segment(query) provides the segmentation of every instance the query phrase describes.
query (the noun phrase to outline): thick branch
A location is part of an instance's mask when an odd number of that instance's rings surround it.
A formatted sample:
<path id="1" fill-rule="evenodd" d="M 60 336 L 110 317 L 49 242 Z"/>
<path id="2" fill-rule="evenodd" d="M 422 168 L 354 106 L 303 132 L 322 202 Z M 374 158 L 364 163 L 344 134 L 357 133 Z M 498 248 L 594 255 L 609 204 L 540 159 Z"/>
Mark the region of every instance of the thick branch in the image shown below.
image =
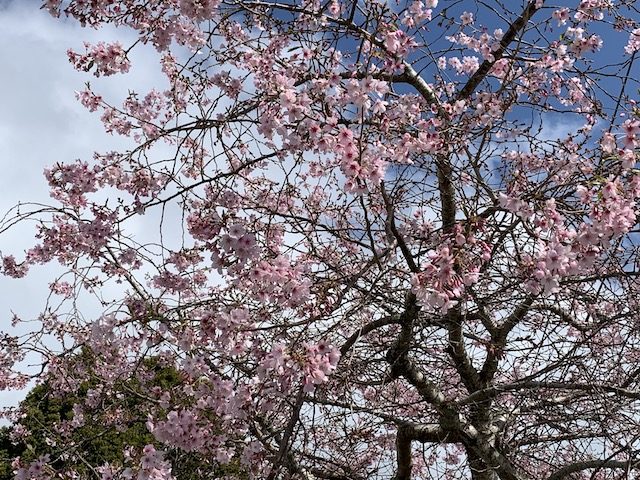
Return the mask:
<path id="1" fill-rule="evenodd" d="M 483 400 L 487 395 L 491 396 L 497 393 L 520 390 L 529 390 L 533 389 L 540 390 L 556 390 L 609 393 L 622 397 L 636 400 L 640 400 L 640 392 L 609 385 L 556 382 L 526 381 L 503 385 L 492 386 L 476 392 L 457 402 L 457 406 L 468 405 Z"/>
<path id="2" fill-rule="evenodd" d="M 482 460 L 482 459 L 472 452 L 468 452 L 468 462 L 471 473 L 471 480 L 493 480 L 496 479 L 495 472 L 487 467 Z"/>
<path id="3" fill-rule="evenodd" d="M 411 477 L 412 464 L 411 447 L 411 441 L 417 441 L 423 443 L 450 443 L 460 441 L 457 435 L 447 432 L 437 425 L 420 425 L 409 422 L 402 422 L 398 428 L 396 440 L 397 462 L 397 469 L 393 480 L 409 480 Z"/>
<path id="4" fill-rule="evenodd" d="M 386 354 L 386 358 L 391 367 L 391 376 L 395 378 L 404 377 L 409 383 L 413 385 L 425 401 L 437 407 L 442 407 L 445 402 L 445 398 L 438 388 L 426 379 L 424 375 L 415 365 L 408 355 L 413 337 L 413 325 L 419 311 L 415 294 L 409 293 L 407 296 L 405 310 L 399 318 L 399 322 L 402 328 L 398 337 Z"/>
<path id="5" fill-rule="evenodd" d="M 392 480 L 410 480 L 411 476 L 412 466 L 411 438 L 406 433 L 403 428 L 399 428 L 396 437 L 396 458 L 397 466 L 396 473 Z"/>
<path id="6" fill-rule="evenodd" d="M 427 380 L 408 355 L 412 339 L 413 324 L 419 312 L 415 295 L 411 293 L 407 297 L 405 310 L 400 317 L 401 331 L 397 339 L 387 353 L 386 359 L 391 365 L 391 373 L 393 377 L 403 377 L 414 387 L 424 400 L 433 405 L 440 417 L 440 427 L 447 432 L 452 432 L 458 436 L 470 454 L 477 456 L 486 466 L 488 470 L 495 471 L 501 480 L 521 480 L 525 478 L 519 474 L 509 460 L 492 445 L 470 424 L 464 418 L 456 409 L 451 402 L 446 401 L 444 396 L 437 387 Z M 398 473 L 395 480 L 410 478 L 402 475 L 410 475 L 411 464 L 406 462 L 406 454 L 410 452 L 410 443 L 402 433 L 398 442 Z"/>
<path id="7" fill-rule="evenodd" d="M 458 311 L 450 310 L 448 317 L 448 331 L 449 341 L 448 352 L 454 362 L 456 369 L 468 391 L 473 392 L 481 388 L 480 378 L 477 371 L 471 362 L 465 348 L 463 336 L 462 321 Z"/>
<path id="8" fill-rule="evenodd" d="M 566 478 L 573 473 L 591 469 L 624 469 L 628 470 L 640 468 L 640 461 L 600 460 L 591 460 L 589 461 L 576 462 L 565 466 L 556 471 L 547 478 L 547 480 L 560 480 Z"/>

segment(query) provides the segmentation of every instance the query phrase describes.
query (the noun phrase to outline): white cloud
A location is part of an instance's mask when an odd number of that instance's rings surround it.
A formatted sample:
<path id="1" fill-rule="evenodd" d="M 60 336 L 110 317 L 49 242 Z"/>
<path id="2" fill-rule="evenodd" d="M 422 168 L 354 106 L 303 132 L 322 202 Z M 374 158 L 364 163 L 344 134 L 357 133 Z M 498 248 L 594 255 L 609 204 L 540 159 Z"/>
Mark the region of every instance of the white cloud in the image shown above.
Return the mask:
<path id="1" fill-rule="evenodd" d="M 107 99 L 118 104 L 129 90 L 145 91 L 154 86 L 162 86 L 156 52 L 151 46 L 142 46 L 134 51 L 132 60 L 133 66 L 129 74 L 100 79 L 74 71 L 67 59 L 66 50 L 71 47 L 83 51 L 83 40 L 95 42 L 119 40 L 123 43 L 135 40 L 134 33 L 112 28 L 84 29 L 71 19 L 55 19 L 39 8 L 40 2 L 32 0 L 0 0 L 0 77 L 0 104 L 2 108 L 0 119 L 0 217 L 10 208 L 20 202 L 32 201 L 50 203 L 46 181 L 42 174 L 44 168 L 57 162 L 90 158 L 94 151 L 120 150 L 131 144 L 125 140 L 105 134 L 98 116 L 89 112 L 76 101 L 74 92 L 83 88 L 88 80 Z M 0 277 L 0 330 L 8 329 L 12 311 L 24 318 L 34 318 L 44 307 L 48 293 L 48 285 L 61 270 L 56 264 L 34 269 L 27 278 L 18 280 Z M 0 249 L 4 254 L 15 253 L 19 255 L 33 244 L 33 229 L 26 225 L 0 234 Z M 0 392 L 0 406 L 15 405 L 27 392 Z M 87 318 L 100 314 L 95 305 L 96 310 L 83 312 Z"/>

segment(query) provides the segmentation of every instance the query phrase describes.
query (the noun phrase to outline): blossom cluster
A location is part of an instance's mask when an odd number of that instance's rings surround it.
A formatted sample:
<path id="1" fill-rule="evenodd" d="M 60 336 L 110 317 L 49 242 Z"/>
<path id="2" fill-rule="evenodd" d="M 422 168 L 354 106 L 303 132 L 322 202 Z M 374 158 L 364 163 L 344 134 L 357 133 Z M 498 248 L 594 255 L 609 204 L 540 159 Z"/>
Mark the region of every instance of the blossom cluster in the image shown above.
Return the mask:
<path id="1" fill-rule="evenodd" d="M 432 9 L 436 7 L 438 2 L 437 0 L 428 0 L 425 2 L 418 0 L 414 0 L 406 10 L 401 22 L 409 28 L 415 28 L 424 22 L 432 20 Z"/>
<path id="2" fill-rule="evenodd" d="M 22 466 L 19 460 L 13 462 L 12 465 L 15 469 L 15 480 L 49 480 L 53 478 L 50 469 L 47 468 L 50 459 L 49 455 L 44 455 L 39 457 L 28 465 Z"/>
<path id="3" fill-rule="evenodd" d="M 305 344 L 305 352 L 291 352 L 282 344 L 276 344 L 261 362 L 259 373 L 261 379 L 266 379 L 268 374 L 273 375 L 286 389 L 290 386 L 292 381 L 301 376 L 304 392 L 313 393 L 318 385 L 328 381 L 328 374 L 334 371 L 340 358 L 340 350 L 325 342 Z"/>
<path id="4" fill-rule="evenodd" d="M 627 45 L 625 47 L 625 53 L 632 54 L 640 50 L 640 28 L 636 28 L 630 33 Z"/>
<path id="5" fill-rule="evenodd" d="M 361 151 L 353 132 L 349 129 L 343 127 L 337 135 L 336 147 L 336 151 L 340 156 L 340 168 L 347 178 L 345 185 L 345 189 L 356 193 L 366 191 L 366 184 L 378 185 L 384 176 L 386 168 L 386 163 L 383 159 Z"/>
<path id="6" fill-rule="evenodd" d="M 88 163 L 79 161 L 73 164 L 58 164 L 52 168 L 45 170 L 45 175 L 51 187 L 51 196 L 56 199 L 75 207 L 86 206 L 87 202 L 85 194 L 98 191 L 98 167 L 89 168 Z"/>
<path id="7" fill-rule="evenodd" d="M 94 75 L 98 77 L 103 75 L 108 76 L 118 73 L 125 73 L 129 71 L 130 67 L 130 62 L 127 57 L 127 53 L 119 42 L 114 42 L 109 44 L 102 42 L 93 45 L 85 41 L 86 53 L 80 54 L 72 50 L 68 50 L 67 54 L 70 61 L 77 70 L 88 71 L 94 70 Z"/>
<path id="8" fill-rule="evenodd" d="M 250 288 L 254 293 L 255 298 L 263 302 L 271 301 L 277 303 L 293 307 L 299 306 L 309 299 L 311 285 L 308 279 L 304 278 L 301 274 L 300 269 L 292 265 L 290 261 L 284 256 L 279 256 L 272 260 L 264 260 L 260 261 L 251 267 L 247 275 L 247 279 L 250 283 Z"/>
<path id="9" fill-rule="evenodd" d="M 250 313 L 248 309 L 244 308 L 235 308 L 228 312 L 224 312 L 216 314 L 206 315 L 202 320 L 202 328 L 206 336 L 214 342 L 217 348 L 230 353 L 232 355 L 240 355 L 246 352 L 253 344 L 251 330 L 254 325 L 250 318 Z"/>
<path id="10" fill-rule="evenodd" d="M 196 21 L 211 20 L 219 4 L 219 0 L 179 0 L 178 7 L 181 13 Z"/>
<path id="11" fill-rule="evenodd" d="M 244 226 L 238 223 L 229 226 L 227 230 L 228 233 L 221 236 L 220 241 L 220 247 L 227 253 L 234 255 L 242 262 L 254 257 L 258 254 L 258 247 L 255 234 L 248 232 Z"/>
<path id="12" fill-rule="evenodd" d="M 412 290 L 421 305 L 429 310 L 439 313 L 445 313 L 456 304 L 465 292 L 465 288 L 476 283 L 480 275 L 480 264 L 490 259 L 490 248 L 483 242 L 478 240 L 472 235 L 465 235 L 458 225 L 454 233 L 453 241 L 445 242 L 436 249 L 429 251 L 427 255 L 428 260 L 423 266 L 420 272 L 412 276 Z"/>

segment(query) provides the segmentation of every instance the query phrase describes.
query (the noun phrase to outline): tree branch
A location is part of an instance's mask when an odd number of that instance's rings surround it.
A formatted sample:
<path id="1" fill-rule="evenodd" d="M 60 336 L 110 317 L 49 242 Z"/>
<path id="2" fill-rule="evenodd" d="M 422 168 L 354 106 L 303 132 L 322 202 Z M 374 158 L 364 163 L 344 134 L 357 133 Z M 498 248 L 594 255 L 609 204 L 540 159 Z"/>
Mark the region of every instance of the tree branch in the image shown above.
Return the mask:
<path id="1" fill-rule="evenodd" d="M 507 48 L 513 41 L 536 11 L 540 9 L 542 5 L 538 6 L 538 3 L 543 4 L 537 0 L 531 0 L 522 13 L 511 25 L 501 40 L 498 48 L 492 53 L 493 59 L 484 61 L 456 96 L 456 100 L 466 99 L 472 94 L 479 84 L 486 76 L 495 63 L 502 58 Z"/>
<path id="2" fill-rule="evenodd" d="M 557 470 L 548 477 L 547 480 L 560 480 L 565 478 L 574 473 L 591 469 L 636 469 L 640 468 L 640 460 L 633 461 L 630 459 L 629 461 L 611 460 L 593 460 L 577 462 L 567 465 Z"/>
<path id="3" fill-rule="evenodd" d="M 342 346 L 340 349 L 341 356 L 344 356 L 358 340 L 362 337 L 375 330 L 384 326 L 400 323 L 398 317 L 385 317 L 373 321 L 363 326 L 351 335 Z"/>

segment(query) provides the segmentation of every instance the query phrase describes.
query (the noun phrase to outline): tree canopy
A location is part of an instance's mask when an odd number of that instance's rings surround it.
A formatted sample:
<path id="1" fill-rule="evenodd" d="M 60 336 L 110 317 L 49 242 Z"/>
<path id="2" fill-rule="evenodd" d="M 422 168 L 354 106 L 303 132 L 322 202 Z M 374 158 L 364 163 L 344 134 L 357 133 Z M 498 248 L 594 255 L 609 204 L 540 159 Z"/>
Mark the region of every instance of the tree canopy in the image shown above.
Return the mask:
<path id="1" fill-rule="evenodd" d="M 61 466 L 55 458 L 19 460 L 18 479 L 73 478 L 73 468 L 102 479 L 166 480 L 183 477 L 171 462 L 172 451 L 198 455 L 202 469 L 231 478 L 282 479 L 415 479 L 534 480 L 633 478 L 640 466 L 638 226 L 640 111 L 637 106 L 640 13 L 634 0 L 516 1 L 234 0 L 46 0 L 44 9 L 88 27 L 118 26 L 123 42 L 85 43 L 85 50 L 67 52 L 73 68 L 100 77 L 128 74 L 136 49 L 153 52 L 163 75 L 152 90 L 123 92 L 120 99 L 106 99 L 90 83 L 76 95 L 82 104 L 99 115 L 107 133 L 129 138 L 133 147 L 51 165 L 45 172 L 52 199 L 50 206 L 21 204 L 3 218 L 0 231 L 34 220 L 38 231 L 25 252 L 2 252 L 2 274 L 22 278 L 36 265 L 58 261 L 68 272 L 50 285 L 61 306 L 47 307 L 25 335 L 9 332 L 1 339 L 0 386 L 21 389 L 30 376 L 46 375 L 47 388 L 57 396 L 77 395 L 72 414 L 51 426 L 72 438 L 103 422 L 125 431 L 135 424 L 136 439 L 116 444 L 128 458 L 123 466 L 97 449 L 81 463 Z M 75 301 L 87 294 L 102 299 L 103 313 L 87 320 Z M 154 384 L 149 357 L 176 371 L 175 384 Z M 40 359 L 43 374 L 22 371 L 20 362 L 28 356 Z M 112 300 L 101 294 L 108 288 L 123 292 Z M 150 440 L 142 449 L 126 447 L 144 438 Z"/>
<path id="2" fill-rule="evenodd" d="M 56 392 L 46 380 L 32 389 L 19 407 L 19 418 L 11 426 L 0 429 L 0 480 L 14 479 L 13 459 L 19 457 L 22 463 L 31 464 L 45 461 L 62 475 L 80 474 L 81 478 L 91 478 L 99 474 L 108 477 L 108 469 L 100 468 L 106 466 L 123 469 L 129 465 L 131 456 L 143 451 L 146 446 L 158 443 L 145 425 L 148 413 L 145 400 L 141 393 L 147 389 L 160 389 L 170 391 L 175 388 L 180 388 L 180 375 L 176 369 L 157 358 L 151 357 L 144 360 L 145 375 L 119 380 L 120 384 L 116 386 L 117 395 L 102 395 L 99 404 L 91 401 L 100 395 L 95 389 L 100 387 L 99 377 L 93 376 L 79 386 L 75 392 Z M 221 468 L 216 465 L 209 465 L 197 454 L 172 449 L 166 454 L 175 477 L 187 480 L 218 478 L 230 473 L 246 478 L 236 460 Z M 91 365 L 90 353 L 86 351 L 76 359 Z M 80 408 L 94 404 L 89 412 L 78 413 Z"/>

